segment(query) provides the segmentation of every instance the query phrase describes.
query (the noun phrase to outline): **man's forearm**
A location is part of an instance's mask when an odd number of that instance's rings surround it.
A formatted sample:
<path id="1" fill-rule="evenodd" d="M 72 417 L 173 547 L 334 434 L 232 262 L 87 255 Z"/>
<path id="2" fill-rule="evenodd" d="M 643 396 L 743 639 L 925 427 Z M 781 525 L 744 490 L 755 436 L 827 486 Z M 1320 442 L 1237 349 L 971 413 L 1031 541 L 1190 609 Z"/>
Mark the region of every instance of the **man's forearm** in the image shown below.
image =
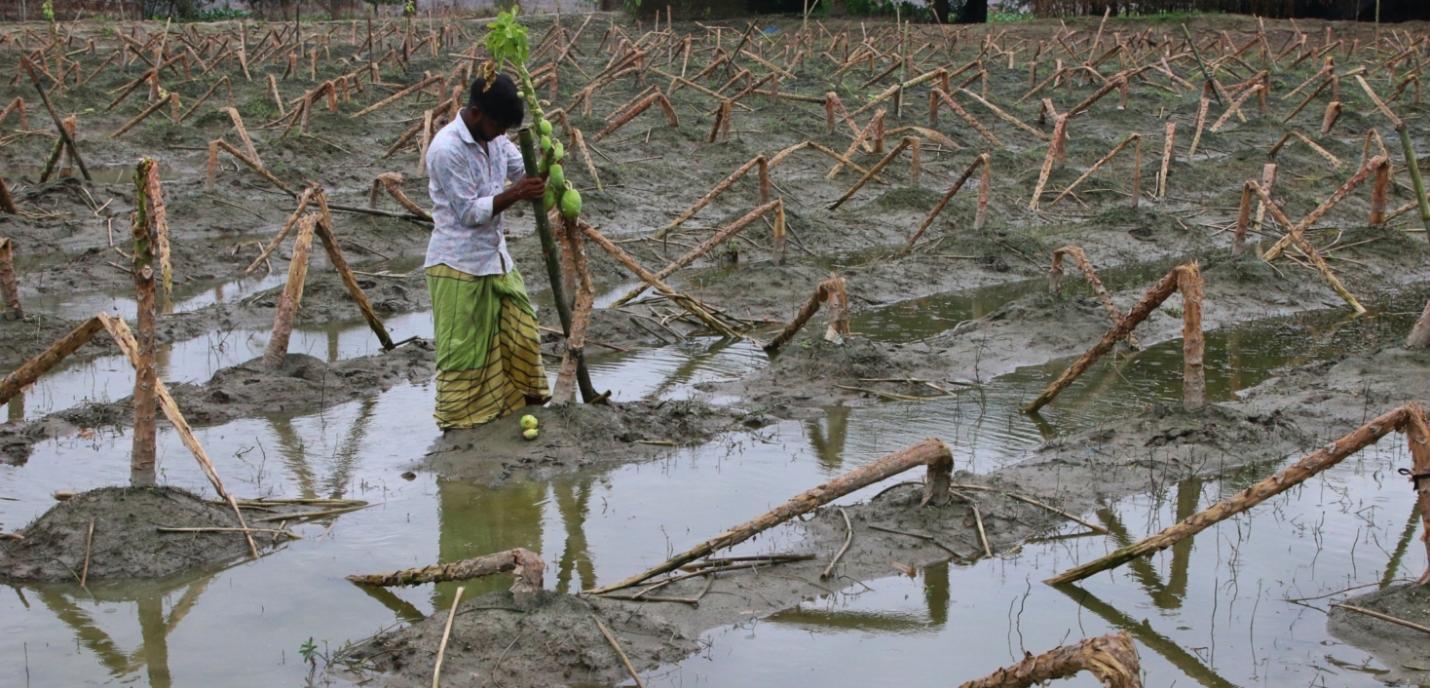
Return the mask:
<path id="1" fill-rule="evenodd" d="M 513 189 L 508 189 L 492 197 L 492 211 L 494 216 L 503 212 L 518 201 L 519 197 L 515 194 Z"/>

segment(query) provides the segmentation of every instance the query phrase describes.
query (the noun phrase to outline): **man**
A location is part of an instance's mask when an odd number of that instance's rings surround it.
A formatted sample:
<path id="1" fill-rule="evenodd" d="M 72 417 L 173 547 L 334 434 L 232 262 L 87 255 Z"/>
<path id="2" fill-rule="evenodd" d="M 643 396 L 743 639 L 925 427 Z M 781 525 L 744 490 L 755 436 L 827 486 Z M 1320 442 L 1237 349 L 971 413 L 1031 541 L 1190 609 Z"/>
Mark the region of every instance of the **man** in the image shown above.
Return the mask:
<path id="1" fill-rule="evenodd" d="M 437 368 L 437 397 L 435 419 L 442 430 L 473 427 L 500 418 L 528 404 L 542 404 L 550 397 L 540 355 L 537 322 L 520 273 L 508 253 L 500 215 L 515 203 L 541 197 L 545 182 L 541 177 L 526 177 L 520 152 L 504 133 L 522 122 L 524 105 L 511 78 L 499 74 L 489 84 L 480 77 L 472 84 L 468 105 L 434 136 L 426 156 L 434 225 L 424 264 L 434 315 Z"/>

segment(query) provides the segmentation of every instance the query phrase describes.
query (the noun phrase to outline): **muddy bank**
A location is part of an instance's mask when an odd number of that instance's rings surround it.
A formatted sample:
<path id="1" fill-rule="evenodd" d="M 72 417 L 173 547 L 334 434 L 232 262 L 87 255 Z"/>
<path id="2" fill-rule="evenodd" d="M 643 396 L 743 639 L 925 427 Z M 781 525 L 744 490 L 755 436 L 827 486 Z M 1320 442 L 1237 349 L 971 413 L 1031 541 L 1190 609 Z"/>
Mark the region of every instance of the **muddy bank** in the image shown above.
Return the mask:
<path id="1" fill-rule="evenodd" d="M 1065 516 L 1008 495 L 1017 494 L 1080 516 L 1101 527 L 1115 528 L 1107 505 L 1126 496 L 1170 489 L 1188 477 L 1223 478 L 1242 485 L 1272 474 L 1287 456 L 1296 457 L 1363 422 L 1362 412 L 1383 412 L 1382 399 L 1430 399 L 1430 375 L 1416 375 L 1411 382 L 1400 377 L 1430 365 L 1424 356 L 1389 347 L 1345 356 L 1329 365 L 1301 365 L 1249 391 L 1244 399 L 1187 412 L 1177 407 L 1155 406 L 1100 425 L 1071 432 L 1031 452 L 1020 463 L 984 475 L 958 471 L 954 477 L 955 496 L 944 506 L 919 506 L 918 472 L 907 474 L 908 484 L 892 485 L 868 499 L 842 508 L 827 507 L 743 544 L 741 554 L 777 552 L 812 555 L 810 559 L 750 571 L 731 571 L 710 582 L 696 577 L 664 587 L 653 597 L 699 599 L 698 605 L 658 600 L 635 602 L 603 598 L 603 604 L 618 605 L 629 614 L 672 625 L 688 638 L 714 627 L 757 618 L 814 598 L 830 597 L 853 584 L 950 560 L 965 564 L 1014 552 L 1032 539 L 1060 531 L 1075 533 L 1083 529 Z M 441 615 L 385 636 L 383 642 L 420 645 L 431 656 Z M 1394 362 L 1383 376 L 1370 376 L 1355 399 L 1347 400 L 1340 389 L 1362 370 Z M 853 531 L 849 547 L 827 581 L 819 577 L 846 539 L 845 514 Z M 1321 398 L 1327 412 L 1302 414 L 1302 394 Z M 1131 543 L 1129 534 L 1114 528 L 1108 547 Z M 659 666 L 654 660 L 636 663 L 642 671 Z M 382 676 L 400 686 L 410 676 Z M 633 562 L 623 573 L 653 562 Z M 792 494 L 811 486 L 789 486 Z M 526 677 L 536 686 L 544 677 Z M 1424 645 L 1398 645 L 1399 651 Z M 543 680 L 562 681 L 550 673 Z M 694 540 L 711 534 L 691 534 Z"/>
<path id="2" fill-rule="evenodd" d="M 775 407 L 833 403 L 858 397 L 875 398 L 879 395 L 849 388 L 866 387 L 872 378 L 917 378 L 943 385 L 985 381 L 1024 366 L 1075 357 L 1092 347 L 1113 324 L 1101 303 L 1078 284 L 1080 277 L 1071 271 L 1064 278 L 1064 296 L 1053 295 L 1040 282 L 1025 282 L 1026 288 L 983 316 L 955 322 L 933 336 L 896 341 L 859 341 L 859 335 L 878 339 L 883 333 L 875 331 L 856 332 L 847 354 L 821 342 L 824 319 L 818 315 L 767 369 L 715 388 Z M 1220 253 L 1200 264 L 1205 284 L 1203 330 L 1209 332 L 1307 312 L 1343 309 L 1348 320 L 1355 316 L 1316 274 L 1300 268 L 1276 268 L 1252 257 Z M 1385 258 L 1397 268 L 1388 273 L 1360 274 L 1359 300 L 1382 313 L 1418 309 L 1424 298 L 1419 288 L 1406 289 L 1406 281 L 1429 278 L 1430 252 L 1423 243 L 1397 234 L 1381 236 Z M 1143 348 L 1181 338 L 1181 296 L 1175 293 L 1133 331 Z M 1107 284 L 1114 302 L 1124 314 L 1165 271 L 1158 269 L 1117 273 Z M 959 292 L 931 305 L 921 314 L 911 309 L 908 318 L 938 318 L 940 308 L 957 311 Z"/>
<path id="3" fill-rule="evenodd" d="M 677 661 L 698 649 L 697 642 L 676 626 L 657 617 L 602 600 L 546 593 L 540 602 L 521 609 L 505 591 L 465 600 L 457 611 L 443 663 L 442 684 L 453 686 L 505 685 L 517 688 L 557 685 L 618 685 L 629 679 L 624 666 L 600 632 L 594 619 L 598 617 L 619 640 L 623 651 L 639 669 Z M 365 671 L 382 672 L 383 686 L 430 686 L 437 647 L 449 614 L 445 610 L 410 627 L 371 639 L 354 648 L 349 657 Z"/>
<path id="4" fill-rule="evenodd" d="M 1430 636 L 1424 632 L 1386 622 L 1369 616 L 1333 606 L 1330 611 L 1328 625 L 1330 632 L 1338 638 L 1366 650 L 1381 660 L 1391 670 L 1384 680 L 1422 685 L 1430 682 Z M 1343 600 L 1345 604 L 1386 614 L 1430 628 L 1430 587 L 1407 583 Z"/>
<path id="5" fill-rule="evenodd" d="M 169 487 L 137 488 L 110 487 L 79 494 L 58 504 L 20 531 L 24 540 L 0 543 L 0 579 L 15 581 L 78 582 L 86 563 L 86 541 L 92 523 L 94 530 L 89 556 L 87 580 L 154 579 L 235 562 L 251 555 L 244 537 L 238 533 L 161 533 L 157 527 L 238 528 L 240 524 L 228 506 L 204 500 L 184 490 Z M 254 535 L 261 552 L 277 545 L 271 535 Z"/>
<path id="6" fill-rule="evenodd" d="M 531 407 L 521 412 L 477 428 L 446 431 L 421 461 L 421 467 L 447 477 L 494 485 L 514 479 L 536 479 L 582 470 L 605 470 L 627 463 L 668 455 L 678 447 L 703 443 L 733 430 L 761 428 L 773 421 L 765 415 L 690 401 L 643 401 L 626 403 L 578 404 L 546 408 Z M 524 440 L 518 420 L 525 412 L 539 417 L 540 433 L 536 440 Z"/>
<path id="7" fill-rule="evenodd" d="M 374 395 L 397 384 L 424 384 L 431 380 L 435 365 L 429 343 L 422 339 L 388 352 L 329 363 L 305 354 L 289 354 L 276 370 L 265 367 L 261 358 L 218 371 L 204 384 L 179 383 L 167 386 L 187 421 L 195 427 L 219 425 L 241 418 L 303 415 L 361 397 Z M 92 403 L 66 409 L 34 421 L 22 421 L 0 424 L 0 450 L 9 462 L 23 462 L 34 442 L 96 428 L 125 428 L 133 422 L 130 396 L 108 403 Z"/>

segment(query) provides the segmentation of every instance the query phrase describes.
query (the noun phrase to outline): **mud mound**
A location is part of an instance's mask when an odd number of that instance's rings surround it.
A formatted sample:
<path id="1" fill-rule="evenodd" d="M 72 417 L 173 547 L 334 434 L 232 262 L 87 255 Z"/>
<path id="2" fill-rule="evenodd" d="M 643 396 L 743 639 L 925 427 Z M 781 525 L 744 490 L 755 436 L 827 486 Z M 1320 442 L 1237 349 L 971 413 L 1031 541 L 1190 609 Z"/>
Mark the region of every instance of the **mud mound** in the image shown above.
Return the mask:
<path id="1" fill-rule="evenodd" d="M 278 369 L 270 370 L 258 359 L 218 371 L 207 384 L 175 390 L 175 395 L 191 422 L 198 424 L 212 424 L 243 416 L 300 412 L 379 391 L 405 381 L 415 382 L 428 380 L 434 371 L 430 352 L 419 345 L 407 345 L 391 352 L 345 360 L 333 365 L 305 354 L 289 354 Z"/>
<path id="2" fill-rule="evenodd" d="M 1418 685 L 1430 683 L 1430 663 L 1426 654 L 1427 642 L 1425 633 L 1333 606 L 1329 614 L 1328 629 L 1333 635 L 1374 655 L 1387 665 L 1391 672 L 1384 680 Z M 1430 586 L 1417 586 L 1412 583 L 1393 587 L 1347 600 L 1346 604 L 1387 614 L 1430 628 Z"/>
<path id="3" fill-rule="evenodd" d="M 244 538 L 238 533 L 159 533 L 155 527 L 238 527 L 237 519 L 227 507 L 203 500 L 187 491 L 167 487 L 137 488 L 110 487 L 83 493 L 58 504 L 21 531 L 24 540 L 0 544 L 0 579 L 15 580 L 77 582 L 84 562 L 86 537 L 91 522 L 94 526 L 88 580 L 159 578 L 194 569 L 212 567 L 246 557 L 250 553 Z M 261 547 L 265 539 L 256 538 Z"/>
<path id="4" fill-rule="evenodd" d="M 447 431 L 427 455 L 425 465 L 445 476 L 496 484 L 516 476 L 535 477 L 590 467 L 611 466 L 663 455 L 679 444 L 697 444 L 739 427 L 760 427 L 770 422 L 762 416 L 690 401 L 668 401 L 601 404 L 576 404 L 553 408 L 532 408 L 477 428 Z M 531 441 L 523 440 L 518 420 L 522 413 L 535 414 L 540 421 L 540 437 Z"/>
<path id="5" fill-rule="evenodd" d="M 616 685 L 628 679 L 620 660 L 600 633 L 592 616 L 597 615 L 616 637 L 636 668 L 642 670 L 679 660 L 695 650 L 698 645 L 675 627 L 644 614 L 597 600 L 587 602 L 569 595 L 547 595 L 543 601 L 524 613 L 513 606 L 510 593 L 494 593 L 465 602 L 458 611 L 443 660 L 442 684 L 455 687 L 495 684 L 499 675 L 501 685 L 512 687 L 563 685 Z M 434 660 L 448 615 L 443 611 L 409 627 L 376 637 L 360 645 L 352 654 L 366 669 L 386 673 L 384 686 L 426 686 L 431 684 Z"/>

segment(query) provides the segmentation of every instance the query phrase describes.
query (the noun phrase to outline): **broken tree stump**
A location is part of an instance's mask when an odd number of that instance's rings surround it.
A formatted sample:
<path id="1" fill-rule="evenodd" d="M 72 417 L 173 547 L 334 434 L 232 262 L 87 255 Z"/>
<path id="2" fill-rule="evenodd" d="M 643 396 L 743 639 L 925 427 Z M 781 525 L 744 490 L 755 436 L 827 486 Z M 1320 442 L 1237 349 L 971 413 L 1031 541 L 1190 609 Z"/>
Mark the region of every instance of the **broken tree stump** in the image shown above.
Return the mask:
<path id="1" fill-rule="evenodd" d="M 823 303 L 829 303 L 833 312 L 829 328 L 826 332 L 825 340 L 842 344 L 842 337 L 849 335 L 848 322 L 848 300 L 845 282 L 842 277 L 832 276 L 819 284 L 809 298 L 801 307 L 788 325 L 773 339 L 762 347 L 767 353 L 775 353 L 791 340 L 817 311 Z"/>
<path id="2" fill-rule="evenodd" d="M 740 339 L 744 337 L 732 326 L 725 322 L 707 307 L 689 296 L 678 292 L 639 264 L 634 258 L 593 227 L 581 221 L 578 226 L 589 238 L 635 275 L 722 336 L 733 339 Z"/>
<path id="3" fill-rule="evenodd" d="M 688 265 L 728 239 L 742 231 L 761 217 L 781 207 L 784 201 L 777 199 L 758 206 L 733 222 L 717 231 L 709 238 L 655 273 L 655 277 L 663 280 L 677 270 Z M 644 284 L 635 287 L 609 305 L 608 308 L 617 308 L 629 302 L 647 290 L 649 286 Z"/>
<path id="4" fill-rule="evenodd" d="M 270 339 L 263 357 L 264 366 L 271 369 L 279 367 L 286 357 L 294 318 L 299 308 L 307 272 L 311 246 L 316 227 L 321 218 L 320 213 L 311 213 L 298 221 L 298 234 L 293 247 L 288 277 L 279 300 Z"/>
<path id="5" fill-rule="evenodd" d="M 459 581 L 501 573 L 511 572 L 516 579 L 510 589 L 519 598 L 541 592 L 545 565 L 539 555 L 524 548 L 515 548 L 509 550 L 442 564 L 378 574 L 356 575 L 347 576 L 348 580 L 362 585 L 383 586 L 407 586 L 435 582 Z"/>
<path id="6" fill-rule="evenodd" d="M 1251 182 L 1247 182 L 1259 196 L 1276 221 L 1289 229 L 1285 237 L 1303 253 L 1332 288 L 1358 315 L 1367 311 L 1344 285 L 1317 250 L 1301 235 L 1302 227 L 1292 224 L 1290 220 L 1271 198 L 1265 189 Z M 1263 256 L 1263 260 L 1269 260 Z"/>
<path id="7" fill-rule="evenodd" d="M 17 276 L 14 264 L 12 240 L 0 236 L 0 294 L 8 311 L 5 319 L 22 319 L 24 315 L 19 292 Z"/>
<path id="8" fill-rule="evenodd" d="M 152 486 L 155 482 L 156 434 L 155 420 L 157 413 L 156 391 L 157 375 L 155 368 L 156 333 L 155 329 L 156 305 L 154 264 L 158 241 L 158 216 L 163 200 L 151 196 L 156 188 L 155 161 L 145 157 L 137 164 L 135 174 L 135 210 L 132 223 L 133 247 L 132 273 L 136 289 L 138 344 L 133 401 L 134 424 L 132 440 L 131 477 L 134 486 Z"/>
<path id="9" fill-rule="evenodd" d="M 1112 328 L 1090 349 L 1066 369 L 1036 398 L 1023 407 L 1023 412 L 1031 414 L 1050 402 L 1098 359 L 1112 349 L 1116 342 L 1125 338 L 1143 320 L 1176 290 L 1200 284 L 1201 280 L 1197 265 L 1194 261 L 1172 269 L 1150 288 L 1119 323 Z M 1201 371 L 1199 348 L 1201 337 L 1190 340 L 1185 337 L 1187 330 L 1193 326 L 1200 327 L 1200 309 L 1198 307 L 1194 324 L 1184 309 L 1184 356 L 1188 358 L 1195 356 L 1199 362 L 1195 367 L 1187 366 L 1183 374 L 1194 375 Z M 1187 384 L 1204 386 L 1204 380 L 1184 379 L 1184 390 Z M 1184 276 L 1187 271 L 1194 274 Z"/>
<path id="10" fill-rule="evenodd" d="M 1120 548 L 1105 556 L 1061 573 L 1044 581 L 1051 585 L 1068 584 L 1166 548 L 1219 522 L 1251 508 L 1260 503 L 1297 485 L 1375 442 L 1385 435 L 1404 427 L 1413 411 L 1423 420 L 1423 413 L 1418 406 L 1407 404 L 1384 413 L 1319 450 L 1306 456 L 1274 475 L 1258 482 L 1208 508 L 1132 545 Z"/>
<path id="11" fill-rule="evenodd" d="M 1035 656 L 1030 654 L 1018 663 L 1001 669 L 983 678 L 961 684 L 959 688 L 1030 688 L 1052 680 L 1070 677 L 1082 671 L 1090 672 L 1107 688 L 1141 688 L 1140 660 L 1130 635 L 1125 631 L 1091 638 L 1072 645 L 1065 645 Z"/>
<path id="12" fill-rule="evenodd" d="M 1061 295 L 1062 262 L 1065 256 L 1070 256 L 1073 260 L 1114 324 L 1120 323 L 1124 316 L 1113 301 L 1082 248 L 1076 245 L 1068 245 L 1055 250 L 1052 255 L 1049 277 L 1050 292 L 1055 295 Z M 1129 331 L 1125 341 L 1130 349 L 1137 350 L 1141 348 L 1134 335 Z"/>
<path id="13" fill-rule="evenodd" d="M 981 169 L 979 195 L 973 228 L 978 231 L 985 222 L 990 191 L 991 175 L 989 154 L 983 153 L 975 158 L 930 211 L 913 235 L 909 238 L 904 249 L 905 254 L 909 251 L 957 193 L 961 190 L 974 171 Z"/>
<path id="14" fill-rule="evenodd" d="M 369 207 L 376 208 L 380 192 L 384 191 L 402 207 L 414 215 L 428 221 L 433 220 L 430 212 L 420 206 L 407 196 L 401 187 L 404 180 L 403 174 L 397 172 L 386 172 L 378 175 L 373 181 L 369 196 Z"/>
<path id="15" fill-rule="evenodd" d="M 636 585 L 660 574 L 669 572 L 718 550 L 733 546 L 777 525 L 809 512 L 840 497 L 918 466 L 927 466 L 927 473 L 922 504 L 944 504 L 948 498 L 953 462 L 950 448 L 939 439 L 929 438 L 898 452 L 887 455 L 873 462 L 855 469 L 798 495 L 776 508 L 756 518 L 728 530 L 646 571 L 612 584 L 589 590 L 585 594 L 602 594 Z"/>
<path id="16" fill-rule="evenodd" d="M 19 213 L 7 184 L 4 178 L 0 176 L 0 212 L 3 212 L 14 215 L 18 215 Z"/>
<path id="17" fill-rule="evenodd" d="M 103 329 L 103 325 L 97 318 L 90 318 L 77 326 L 50 345 L 46 350 L 28 359 L 0 381 L 0 404 L 6 403 L 64 359 L 85 344 L 99 331 Z"/>
<path id="18" fill-rule="evenodd" d="M 377 337 L 383 350 L 392 350 L 395 346 L 384 324 L 359 284 L 341 249 L 325 194 L 322 188 L 314 184 L 315 196 L 321 216 L 316 226 L 315 231 L 323 246 L 331 264 L 368 325 Z"/>

